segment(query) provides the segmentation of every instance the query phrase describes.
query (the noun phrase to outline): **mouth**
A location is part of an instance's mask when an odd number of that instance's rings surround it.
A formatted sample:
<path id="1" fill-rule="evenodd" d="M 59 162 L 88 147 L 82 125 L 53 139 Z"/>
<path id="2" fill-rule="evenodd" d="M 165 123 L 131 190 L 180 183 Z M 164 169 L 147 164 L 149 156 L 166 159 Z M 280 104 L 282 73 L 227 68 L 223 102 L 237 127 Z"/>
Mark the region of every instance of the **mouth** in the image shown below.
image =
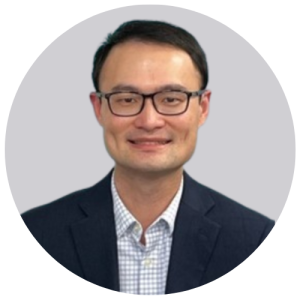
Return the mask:
<path id="1" fill-rule="evenodd" d="M 140 138 L 142 139 L 128 140 L 131 144 L 138 145 L 165 145 L 171 142 L 171 140 L 158 138 L 154 139 L 146 139 Z"/>
<path id="2" fill-rule="evenodd" d="M 131 139 L 133 140 L 128 140 L 131 145 L 137 148 L 144 149 L 151 149 L 160 148 L 169 144 L 170 142 L 171 144 L 171 140 L 167 139 Z"/>
<path id="3" fill-rule="evenodd" d="M 130 143 L 138 145 L 163 145 L 167 144 L 171 142 L 171 140 L 129 140 Z"/>

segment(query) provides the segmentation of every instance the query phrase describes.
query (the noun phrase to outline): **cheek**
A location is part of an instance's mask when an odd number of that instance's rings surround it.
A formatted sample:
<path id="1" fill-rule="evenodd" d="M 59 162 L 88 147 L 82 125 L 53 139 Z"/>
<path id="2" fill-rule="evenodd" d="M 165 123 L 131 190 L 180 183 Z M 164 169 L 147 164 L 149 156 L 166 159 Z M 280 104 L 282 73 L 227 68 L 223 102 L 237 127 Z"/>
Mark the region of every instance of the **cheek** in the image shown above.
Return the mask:
<path id="1" fill-rule="evenodd" d="M 177 125 L 177 132 L 181 132 L 180 137 L 181 142 L 188 143 L 186 144 L 194 143 L 197 137 L 198 127 L 198 121 L 197 116 L 193 115 L 191 115 L 184 119 L 178 120 Z"/>
<path id="2" fill-rule="evenodd" d="M 116 147 L 118 143 L 119 138 L 119 134 L 117 129 L 114 127 L 106 127 L 105 130 L 105 139 L 107 144 L 111 147 Z"/>
<path id="3" fill-rule="evenodd" d="M 197 130 L 194 129 L 196 128 L 191 128 L 185 132 L 184 141 L 183 141 L 185 146 L 188 148 L 194 148 L 196 143 L 197 135 Z"/>
<path id="4" fill-rule="evenodd" d="M 121 146 L 125 139 L 125 135 L 124 133 L 126 132 L 125 128 L 127 128 L 126 124 L 120 120 L 116 119 L 114 120 L 106 120 L 103 125 L 105 140 L 108 146 L 116 148 Z"/>

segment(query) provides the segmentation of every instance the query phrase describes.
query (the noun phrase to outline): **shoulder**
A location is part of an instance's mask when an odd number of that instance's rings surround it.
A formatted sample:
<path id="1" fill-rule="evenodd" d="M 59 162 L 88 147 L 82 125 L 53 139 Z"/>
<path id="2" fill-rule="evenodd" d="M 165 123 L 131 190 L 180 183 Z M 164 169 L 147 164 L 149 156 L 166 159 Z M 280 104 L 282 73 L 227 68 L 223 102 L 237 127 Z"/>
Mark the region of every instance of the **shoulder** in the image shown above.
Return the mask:
<path id="1" fill-rule="evenodd" d="M 36 207 L 25 212 L 21 215 L 26 224 L 34 223 L 38 225 L 42 223 L 50 222 L 54 219 L 56 223 L 60 221 L 66 222 L 85 214 L 84 208 L 86 205 L 86 203 L 93 205 L 94 203 L 92 202 L 94 199 L 99 200 L 98 198 L 107 194 L 110 191 L 111 171 L 107 176 L 93 186 L 80 190 L 74 192 L 64 196 L 47 204 Z"/>
<path id="2" fill-rule="evenodd" d="M 39 206 L 35 208 L 29 210 L 21 214 L 22 219 L 28 228 L 35 237 L 41 239 L 41 235 L 43 231 L 52 229 L 54 231 L 56 226 L 62 228 L 65 224 L 69 224 L 76 220 L 83 217 L 83 213 L 78 206 L 78 202 L 85 197 L 91 192 L 92 188 L 88 188 L 86 189 L 80 190 L 67 195 L 60 198 L 47 204 Z"/>
<path id="3" fill-rule="evenodd" d="M 76 206 L 77 201 L 90 192 L 88 191 L 92 188 L 89 188 L 77 191 L 76 191 L 51 202 L 31 209 L 21 214 L 22 218 L 25 220 L 31 220 L 40 219 L 44 217 L 51 216 L 52 214 L 61 213 L 67 213 L 71 209 L 72 211 L 72 207 Z"/>
<path id="4" fill-rule="evenodd" d="M 268 218 L 262 214 L 253 209 L 251 209 L 240 203 L 226 196 L 221 193 L 214 190 L 210 188 L 206 187 L 206 188 L 208 192 L 214 200 L 215 202 L 216 208 L 215 212 L 221 211 L 226 212 L 226 213 L 230 218 L 234 217 L 251 218 L 249 219 L 259 220 L 259 219 L 263 220 L 267 220 Z"/>
<path id="5" fill-rule="evenodd" d="M 210 215 L 219 219 L 223 218 L 236 219 L 240 218 L 244 219 L 248 219 L 256 221 L 261 220 L 266 221 L 270 219 L 262 214 L 254 210 L 249 208 L 242 204 L 228 197 L 221 193 L 209 188 L 202 185 L 202 188 L 206 189 L 207 192 L 211 197 L 215 203 L 214 208 L 210 211 Z"/>

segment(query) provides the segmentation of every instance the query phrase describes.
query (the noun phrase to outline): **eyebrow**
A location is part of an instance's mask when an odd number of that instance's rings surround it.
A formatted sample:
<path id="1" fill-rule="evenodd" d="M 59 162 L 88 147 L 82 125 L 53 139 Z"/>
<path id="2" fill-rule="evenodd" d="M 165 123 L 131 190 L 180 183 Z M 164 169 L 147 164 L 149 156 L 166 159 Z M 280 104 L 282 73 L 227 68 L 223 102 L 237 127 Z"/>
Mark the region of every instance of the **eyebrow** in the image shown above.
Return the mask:
<path id="1" fill-rule="evenodd" d="M 118 84 L 111 89 L 112 92 L 121 91 L 128 91 L 137 92 L 141 92 L 141 91 L 137 86 L 124 84 Z M 188 89 L 182 85 L 178 84 L 168 84 L 160 86 L 154 90 L 156 91 L 154 92 L 158 91 L 177 90 L 183 91 L 187 91 Z"/>

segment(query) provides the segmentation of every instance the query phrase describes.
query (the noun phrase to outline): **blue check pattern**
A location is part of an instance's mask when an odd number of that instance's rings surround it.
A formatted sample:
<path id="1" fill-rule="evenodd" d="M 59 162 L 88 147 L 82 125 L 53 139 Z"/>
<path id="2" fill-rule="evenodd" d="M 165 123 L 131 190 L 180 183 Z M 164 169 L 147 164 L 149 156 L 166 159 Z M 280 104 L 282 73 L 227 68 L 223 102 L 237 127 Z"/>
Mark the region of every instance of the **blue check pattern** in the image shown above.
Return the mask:
<path id="1" fill-rule="evenodd" d="M 166 283 L 174 226 L 175 220 L 183 190 L 183 176 L 177 193 L 168 207 L 149 227 L 145 233 L 146 244 L 139 243 L 142 235 L 142 226 L 133 216 L 124 205 L 118 194 L 114 181 L 114 175 L 113 173 L 111 184 L 116 229 L 118 253 L 119 273 L 120 291 L 125 293 L 147 295 L 154 295 L 165 294 Z"/>

